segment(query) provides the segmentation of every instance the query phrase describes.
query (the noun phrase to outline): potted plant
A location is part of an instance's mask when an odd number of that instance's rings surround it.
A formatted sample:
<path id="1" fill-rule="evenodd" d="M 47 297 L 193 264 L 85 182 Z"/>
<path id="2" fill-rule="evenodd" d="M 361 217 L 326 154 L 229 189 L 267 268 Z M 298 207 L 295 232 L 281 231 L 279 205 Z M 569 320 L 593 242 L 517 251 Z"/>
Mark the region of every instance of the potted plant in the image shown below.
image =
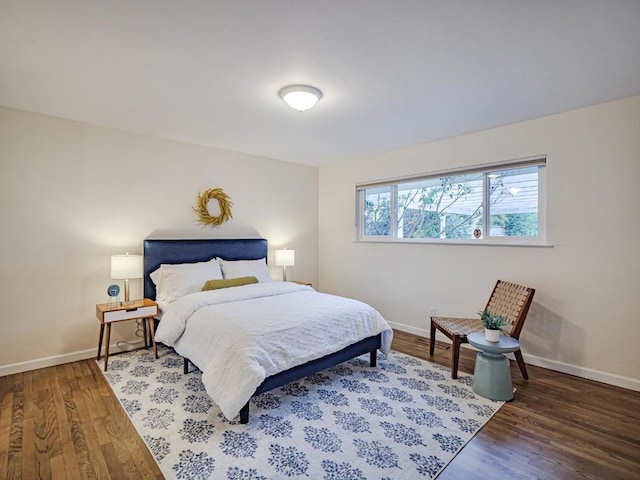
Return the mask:
<path id="1" fill-rule="evenodd" d="M 502 315 L 494 314 L 487 310 L 478 312 L 485 328 L 485 336 L 487 341 L 492 342 L 498 342 L 500 334 L 501 327 L 507 324 L 507 320 Z"/>

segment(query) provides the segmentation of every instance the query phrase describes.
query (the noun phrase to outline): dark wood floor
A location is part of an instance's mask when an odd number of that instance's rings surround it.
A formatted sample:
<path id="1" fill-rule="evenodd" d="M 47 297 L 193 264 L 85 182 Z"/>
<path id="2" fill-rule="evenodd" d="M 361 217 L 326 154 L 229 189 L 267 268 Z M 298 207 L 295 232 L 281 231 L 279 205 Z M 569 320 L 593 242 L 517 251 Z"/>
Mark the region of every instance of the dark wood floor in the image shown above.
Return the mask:
<path id="1" fill-rule="evenodd" d="M 164 479 L 153 458 L 112 392 L 94 360 L 86 360 L 0 378 L 0 479 L 140 479 Z"/>
<path id="2" fill-rule="evenodd" d="M 441 475 L 439 479 L 640 479 L 640 393 L 598 383 L 536 367 L 529 366 L 530 380 L 523 380 L 516 365 L 512 365 L 512 376 L 517 389 L 514 401 L 507 403 L 459 453 Z M 0 479 L 38 479 L 42 478 L 77 479 L 91 478 L 106 479 L 163 478 L 157 466 L 92 359 L 0 378 Z M 427 339 L 396 331 L 393 348 L 418 357 L 429 359 Z M 476 353 L 463 349 L 460 366 L 462 372 L 472 373 Z M 431 360 L 449 366 L 450 351 L 441 346 Z"/>

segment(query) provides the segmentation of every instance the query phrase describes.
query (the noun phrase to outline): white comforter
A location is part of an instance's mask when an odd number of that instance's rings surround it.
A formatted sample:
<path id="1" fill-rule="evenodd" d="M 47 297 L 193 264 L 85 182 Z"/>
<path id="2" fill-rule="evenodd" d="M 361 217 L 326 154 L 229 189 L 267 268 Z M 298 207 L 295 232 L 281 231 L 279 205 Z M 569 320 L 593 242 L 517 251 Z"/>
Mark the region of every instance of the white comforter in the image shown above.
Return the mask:
<path id="1" fill-rule="evenodd" d="M 173 347 L 181 355 L 189 359 L 203 372 L 202 379 L 207 392 L 228 419 L 233 419 L 262 382 L 269 376 L 340 350 L 367 337 L 383 333 L 381 351 L 385 354 L 389 353 L 393 332 L 383 317 L 371 306 L 355 300 L 316 292 L 313 288 L 286 282 L 269 282 L 190 294 L 172 303 L 164 312 L 155 337 L 157 341 Z"/>

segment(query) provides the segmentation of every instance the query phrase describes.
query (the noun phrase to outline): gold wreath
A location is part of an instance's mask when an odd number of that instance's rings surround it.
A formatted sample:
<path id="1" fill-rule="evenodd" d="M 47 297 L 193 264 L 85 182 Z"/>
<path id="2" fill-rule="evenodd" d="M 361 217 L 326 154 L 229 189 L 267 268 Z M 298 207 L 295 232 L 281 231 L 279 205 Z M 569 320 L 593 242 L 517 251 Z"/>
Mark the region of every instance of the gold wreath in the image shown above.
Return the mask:
<path id="1" fill-rule="evenodd" d="M 220 225 L 228 220 L 232 218 L 231 207 L 232 203 L 228 195 L 220 188 L 214 188 L 198 194 L 197 206 L 192 207 L 192 209 L 199 217 L 199 222 L 205 225 L 216 226 Z M 216 216 L 209 215 L 208 206 L 211 199 L 216 199 L 218 202 L 220 210 L 220 215 Z"/>

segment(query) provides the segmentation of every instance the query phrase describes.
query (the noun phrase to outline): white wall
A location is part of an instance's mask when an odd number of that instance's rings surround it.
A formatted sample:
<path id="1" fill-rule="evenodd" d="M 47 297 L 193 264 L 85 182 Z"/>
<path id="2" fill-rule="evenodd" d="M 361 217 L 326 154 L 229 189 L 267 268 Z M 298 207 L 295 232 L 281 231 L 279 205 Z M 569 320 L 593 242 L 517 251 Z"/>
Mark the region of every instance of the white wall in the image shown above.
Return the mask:
<path id="1" fill-rule="evenodd" d="M 194 234 L 232 237 L 261 236 L 269 240 L 271 265 L 273 261 L 273 249 L 283 246 L 296 249 L 296 266 L 288 268 L 288 277 L 317 282 L 318 170 L 313 168 L 226 151 L 139 135 L 0 107 L 0 267 L 0 375 L 96 354 L 99 322 L 95 319 L 95 304 L 107 301 L 106 287 L 111 283 L 109 267 L 111 254 L 141 253 L 143 239 L 155 230 L 193 230 Z M 198 191 L 221 186 L 234 202 L 232 220 L 213 230 L 199 225 L 191 207 L 195 205 Z M 131 337 L 134 326 L 131 321 L 114 327 L 113 341 Z M 132 299 L 141 296 L 142 280 L 131 280 Z M 273 266 L 271 276 L 280 281 L 282 271 Z"/>
<path id="2" fill-rule="evenodd" d="M 525 357 L 537 364 L 640 390 L 640 312 L 637 299 L 640 289 L 640 96 L 369 157 L 354 161 L 320 168 L 320 219 L 319 288 L 371 302 L 393 325 L 428 336 L 428 311 L 433 305 L 439 314 L 474 316 L 483 307 L 497 278 L 533 286 L 537 291 L 521 337 Z M 540 153 L 547 155 L 548 203 L 548 239 L 554 248 L 354 243 L 355 183 L 523 157 Z"/>

